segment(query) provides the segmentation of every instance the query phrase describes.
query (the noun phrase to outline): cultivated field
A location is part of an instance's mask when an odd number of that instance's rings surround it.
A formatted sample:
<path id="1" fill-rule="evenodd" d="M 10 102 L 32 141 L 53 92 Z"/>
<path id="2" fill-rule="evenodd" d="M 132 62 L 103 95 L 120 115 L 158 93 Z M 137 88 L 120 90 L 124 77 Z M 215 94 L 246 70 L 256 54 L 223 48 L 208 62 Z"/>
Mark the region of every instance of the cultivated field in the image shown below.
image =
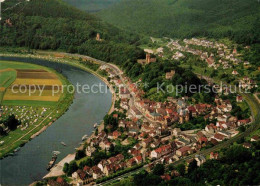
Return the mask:
<path id="1" fill-rule="evenodd" d="M 0 72 L 1 82 L 0 91 L 2 91 L 2 96 L 1 100 L 4 105 L 17 105 L 16 102 L 18 103 L 22 101 L 33 102 L 41 101 L 48 102 L 58 102 L 62 94 L 61 89 L 62 83 L 58 76 L 53 72 L 46 68 L 36 65 L 24 63 L 10 62 L 0 62 Z"/>

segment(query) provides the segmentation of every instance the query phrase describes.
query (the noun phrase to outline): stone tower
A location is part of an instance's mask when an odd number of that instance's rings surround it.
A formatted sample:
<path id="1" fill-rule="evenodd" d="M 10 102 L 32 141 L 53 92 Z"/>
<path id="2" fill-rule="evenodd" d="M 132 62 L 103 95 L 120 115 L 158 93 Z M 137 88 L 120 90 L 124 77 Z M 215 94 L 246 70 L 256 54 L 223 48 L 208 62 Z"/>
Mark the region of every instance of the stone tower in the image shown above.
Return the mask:
<path id="1" fill-rule="evenodd" d="M 97 33 L 96 38 L 97 41 L 100 41 L 101 40 L 100 35 L 100 33 Z"/>
<path id="2" fill-rule="evenodd" d="M 146 55 L 146 63 L 150 63 L 151 61 L 151 56 L 148 52 Z"/>

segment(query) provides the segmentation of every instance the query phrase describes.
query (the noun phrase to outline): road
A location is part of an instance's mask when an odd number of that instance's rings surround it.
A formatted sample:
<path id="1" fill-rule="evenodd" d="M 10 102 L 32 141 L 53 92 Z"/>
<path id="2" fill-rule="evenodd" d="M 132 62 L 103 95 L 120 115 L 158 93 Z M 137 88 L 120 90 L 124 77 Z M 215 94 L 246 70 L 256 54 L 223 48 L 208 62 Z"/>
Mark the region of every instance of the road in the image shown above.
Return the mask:
<path id="1" fill-rule="evenodd" d="M 100 186 L 102 185 L 106 185 L 113 182 L 117 180 L 120 180 L 134 174 L 139 172 L 145 169 L 145 166 L 144 166 L 142 167 L 141 167 L 133 171 L 127 173 L 120 176 L 118 176 L 107 181 L 100 183 L 102 184 L 96 184 Z"/>

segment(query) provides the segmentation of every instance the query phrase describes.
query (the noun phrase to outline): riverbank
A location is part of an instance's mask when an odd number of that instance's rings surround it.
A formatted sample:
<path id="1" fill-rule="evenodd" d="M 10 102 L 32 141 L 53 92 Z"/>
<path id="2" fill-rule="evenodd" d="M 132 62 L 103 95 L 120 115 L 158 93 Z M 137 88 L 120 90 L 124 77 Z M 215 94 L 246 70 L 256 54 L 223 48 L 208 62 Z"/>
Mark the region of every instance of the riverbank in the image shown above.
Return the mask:
<path id="1" fill-rule="evenodd" d="M 23 146 L 28 142 L 36 137 L 46 130 L 52 123 L 62 116 L 73 102 L 74 93 L 68 92 L 69 91 L 64 91 L 60 97 L 59 101 L 57 103 L 53 104 L 48 104 L 44 105 L 44 102 L 39 102 L 37 106 L 36 102 L 32 105 L 29 104 L 34 102 L 27 103 L 26 101 L 18 101 L 17 103 L 20 107 L 25 105 L 27 106 L 31 106 L 37 110 L 38 108 L 42 107 L 46 107 L 50 109 L 50 112 L 43 118 L 40 117 L 36 119 L 38 119 L 38 124 L 37 122 L 33 125 L 29 125 L 27 129 L 19 131 L 20 129 L 16 129 L 16 131 L 13 131 L 9 134 L 5 136 L 1 137 L 1 141 L 4 141 L 0 148 L 0 158 L 2 159 L 10 154 L 11 155 L 13 155 L 12 152 L 19 147 Z M 44 67 L 46 70 L 50 71 L 56 75 L 64 86 L 70 86 L 71 84 L 65 77 L 54 70 L 46 67 Z M 16 101 L 13 101 L 7 105 L 10 106 L 9 104 L 11 104 L 11 106 L 16 105 Z M 44 68 L 43 67 L 38 65 L 33 65 L 35 66 L 39 66 L 39 68 Z"/>

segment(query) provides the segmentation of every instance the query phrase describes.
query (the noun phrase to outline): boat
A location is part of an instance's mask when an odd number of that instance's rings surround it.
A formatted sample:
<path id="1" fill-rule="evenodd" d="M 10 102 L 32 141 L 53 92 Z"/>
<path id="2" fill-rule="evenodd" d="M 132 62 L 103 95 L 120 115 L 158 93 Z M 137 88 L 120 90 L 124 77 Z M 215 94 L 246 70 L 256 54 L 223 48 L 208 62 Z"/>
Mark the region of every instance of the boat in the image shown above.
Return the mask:
<path id="1" fill-rule="evenodd" d="M 20 149 L 20 147 L 16 148 L 14 151 L 15 153 L 19 151 Z"/>
<path id="2" fill-rule="evenodd" d="M 63 142 L 60 143 L 64 146 L 68 146 Z"/>
<path id="3" fill-rule="evenodd" d="M 48 163 L 47 167 L 47 171 L 48 171 L 53 167 L 55 163 L 57 158 L 57 154 L 53 154 L 51 161 Z"/>
<path id="4" fill-rule="evenodd" d="M 82 138 L 82 141 L 85 141 L 88 137 L 88 135 L 84 135 Z"/>
<path id="5" fill-rule="evenodd" d="M 62 152 L 58 151 L 53 151 L 52 153 L 56 155 L 58 155 Z"/>
<path id="6" fill-rule="evenodd" d="M 94 125 L 94 128 L 97 128 L 98 124 L 96 122 Z"/>

